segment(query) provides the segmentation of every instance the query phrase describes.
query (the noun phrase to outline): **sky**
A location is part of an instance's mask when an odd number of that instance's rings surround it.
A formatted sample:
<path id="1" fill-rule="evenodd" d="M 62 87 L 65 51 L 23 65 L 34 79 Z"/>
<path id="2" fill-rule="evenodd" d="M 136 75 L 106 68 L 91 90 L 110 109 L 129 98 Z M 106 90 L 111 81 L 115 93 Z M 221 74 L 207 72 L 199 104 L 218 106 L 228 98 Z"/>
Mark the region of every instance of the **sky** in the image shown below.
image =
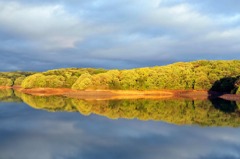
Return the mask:
<path id="1" fill-rule="evenodd" d="M 35 71 L 41 71 L 52 69 L 70 67 L 90 67 L 112 69 L 114 68 L 123 69 L 170 64 L 174 62 L 199 60 L 203 59 L 212 60 L 221 60 L 240 59 L 240 0 L 130 0 L 19 0 L 0 0 L 0 71 L 14 71 L 18 70 Z"/>

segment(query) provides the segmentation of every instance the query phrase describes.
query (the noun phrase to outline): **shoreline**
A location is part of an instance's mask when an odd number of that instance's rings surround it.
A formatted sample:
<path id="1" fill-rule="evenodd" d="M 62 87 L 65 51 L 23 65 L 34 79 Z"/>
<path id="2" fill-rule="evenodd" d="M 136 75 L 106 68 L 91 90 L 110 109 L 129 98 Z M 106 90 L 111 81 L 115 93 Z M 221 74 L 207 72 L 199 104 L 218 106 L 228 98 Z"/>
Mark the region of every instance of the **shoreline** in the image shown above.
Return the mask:
<path id="1" fill-rule="evenodd" d="M 144 91 L 136 90 L 80 90 L 75 90 L 68 88 L 38 88 L 26 89 L 22 88 L 19 86 L 7 87 L 9 86 L 0 86 L 0 90 L 3 89 L 12 89 L 20 92 L 23 93 L 36 96 L 47 96 L 60 95 L 74 98 L 90 100 L 96 99 L 97 100 L 101 100 L 128 99 L 155 99 L 174 98 L 183 99 L 202 100 L 206 100 L 210 98 L 221 98 L 227 100 L 229 100 L 240 101 L 240 94 L 226 94 L 219 92 L 210 92 L 206 90 L 142 90 Z"/>

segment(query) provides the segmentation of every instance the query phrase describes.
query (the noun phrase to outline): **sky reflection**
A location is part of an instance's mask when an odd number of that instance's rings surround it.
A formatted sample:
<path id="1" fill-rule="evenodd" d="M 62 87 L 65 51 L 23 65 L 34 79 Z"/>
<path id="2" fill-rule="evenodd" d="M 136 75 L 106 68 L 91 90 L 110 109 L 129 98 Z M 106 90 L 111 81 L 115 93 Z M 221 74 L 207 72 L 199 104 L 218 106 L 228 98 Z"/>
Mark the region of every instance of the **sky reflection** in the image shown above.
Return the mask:
<path id="1" fill-rule="evenodd" d="M 182 126 L 173 125 L 162 122 L 131 120 L 122 119 L 114 120 L 95 115 L 85 116 L 78 113 L 70 113 L 62 112 L 54 113 L 41 110 L 36 110 L 23 103 L 0 103 L 0 158 L 8 159 L 12 158 L 21 159 L 75 159 L 83 158 L 84 159 L 118 159 L 122 158 L 127 159 L 157 159 L 161 158 L 168 159 L 174 158 L 185 159 L 240 158 L 240 137 L 240 128 L 216 127 Z"/>

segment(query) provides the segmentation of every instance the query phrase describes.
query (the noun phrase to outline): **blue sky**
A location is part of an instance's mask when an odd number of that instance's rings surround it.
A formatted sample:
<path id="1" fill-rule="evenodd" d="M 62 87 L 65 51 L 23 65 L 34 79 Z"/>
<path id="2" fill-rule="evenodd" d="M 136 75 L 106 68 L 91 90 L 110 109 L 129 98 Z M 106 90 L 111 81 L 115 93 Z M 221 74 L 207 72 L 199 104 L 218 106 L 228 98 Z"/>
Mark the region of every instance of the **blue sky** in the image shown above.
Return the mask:
<path id="1" fill-rule="evenodd" d="M 0 0 L 0 71 L 26 70 L 39 71 L 50 69 L 66 67 L 90 67 L 113 68 L 129 68 L 162 65 L 180 61 L 187 61 L 203 59 L 215 60 L 222 59 L 240 59 L 240 0 L 234 0 L 130 0 L 40 0 Z"/>

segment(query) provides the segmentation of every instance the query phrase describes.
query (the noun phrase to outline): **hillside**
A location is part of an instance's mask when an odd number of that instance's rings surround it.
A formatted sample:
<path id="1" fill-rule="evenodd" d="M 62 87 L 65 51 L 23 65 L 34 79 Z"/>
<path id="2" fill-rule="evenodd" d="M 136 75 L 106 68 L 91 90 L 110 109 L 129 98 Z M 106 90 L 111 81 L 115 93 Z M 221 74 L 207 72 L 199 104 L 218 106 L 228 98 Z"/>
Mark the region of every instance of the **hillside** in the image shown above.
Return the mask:
<path id="1" fill-rule="evenodd" d="M 71 88 L 75 90 L 161 90 L 165 89 L 174 90 L 204 90 L 217 91 L 231 93 L 240 93 L 239 87 L 240 83 L 240 60 L 230 60 L 226 61 L 220 60 L 215 61 L 199 60 L 201 61 L 185 62 L 180 62 L 164 66 L 160 66 L 140 68 L 125 70 L 110 70 L 87 68 L 74 68 L 50 70 L 46 72 L 36 73 L 28 73 L 17 77 L 0 75 L 0 86 L 6 86 L 21 85 L 22 88 Z"/>

